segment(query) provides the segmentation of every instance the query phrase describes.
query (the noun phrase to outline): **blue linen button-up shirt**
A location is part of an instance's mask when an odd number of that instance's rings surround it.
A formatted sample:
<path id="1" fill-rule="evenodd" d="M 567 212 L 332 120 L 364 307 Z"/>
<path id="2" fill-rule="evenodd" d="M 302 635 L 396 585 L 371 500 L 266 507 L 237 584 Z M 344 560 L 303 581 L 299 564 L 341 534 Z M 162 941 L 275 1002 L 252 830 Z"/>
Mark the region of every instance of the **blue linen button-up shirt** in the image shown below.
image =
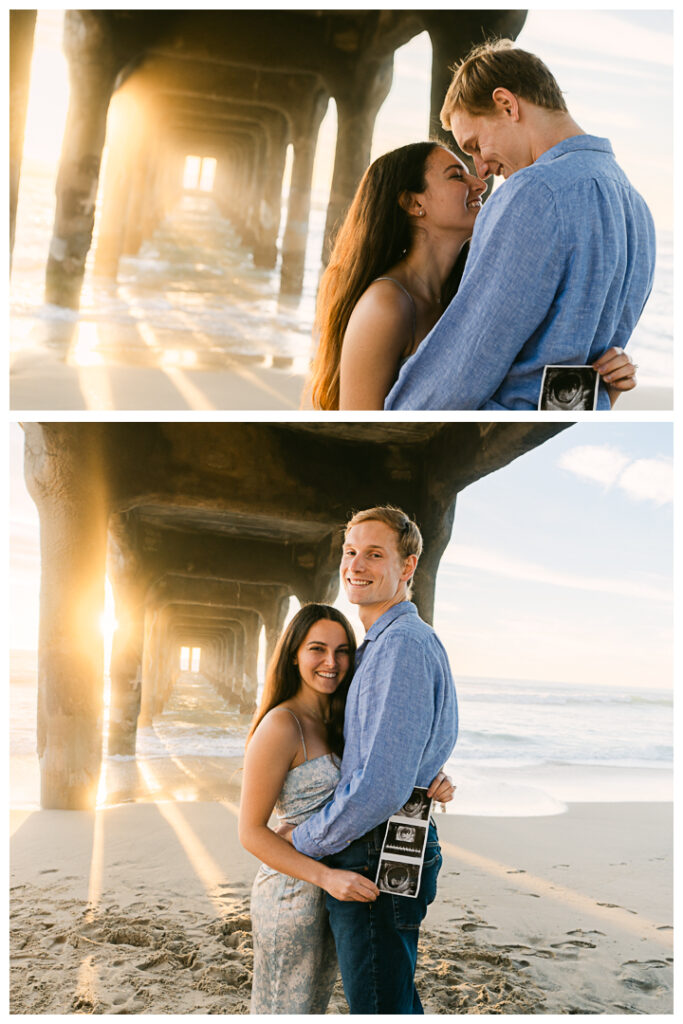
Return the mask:
<path id="1" fill-rule="evenodd" d="M 445 313 L 404 366 L 385 403 L 385 409 L 537 409 L 544 364 L 590 365 L 612 346 L 626 346 L 652 288 L 655 257 L 655 230 L 650 210 L 616 162 L 609 140 L 586 135 L 567 138 L 541 155 L 534 164 L 513 173 L 487 201 L 475 224 L 470 250 L 460 287 Z M 597 408 L 610 409 L 609 394 L 601 383 Z"/>
<path id="2" fill-rule="evenodd" d="M 415 785 L 427 788 L 449 757 L 457 739 L 457 706 L 455 689 L 446 652 L 433 629 L 420 618 L 413 602 L 403 601 L 393 606 L 372 624 L 357 652 L 355 673 L 348 694 L 344 724 L 345 745 L 340 780 L 331 803 L 296 827 L 291 837 L 297 850 L 317 859 L 337 852 L 398 811 L 408 799 Z"/>

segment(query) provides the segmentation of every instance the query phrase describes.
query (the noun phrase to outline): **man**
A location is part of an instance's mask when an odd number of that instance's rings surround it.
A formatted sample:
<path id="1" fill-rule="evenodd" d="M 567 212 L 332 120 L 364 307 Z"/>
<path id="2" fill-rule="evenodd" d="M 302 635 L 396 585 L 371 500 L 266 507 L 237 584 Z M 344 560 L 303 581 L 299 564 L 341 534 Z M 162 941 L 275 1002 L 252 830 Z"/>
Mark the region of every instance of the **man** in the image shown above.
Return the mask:
<path id="1" fill-rule="evenodd" d="M 345 719 L 345 746 L 340 781 L 333 799 L 325 808 L 294 829 L 291 838 L 297 850 L 332 866 L 357 871 L 375 879 L 387 819 L 408 801 L 415 786 L 428 787 L 449 757 L 457 737 L 457 708 L 455 690 L 445 650 L 431 628 L 419 618 L 415 605 L 408 600 L 411 581 L 423 546 L 419 528 L 401 511 L 391 507 L 377 507 L 355 514 L 346 527 L 340 577 L 349 600 L 356 605 L 367 636 L 357 652 L 355 673 L 348 695 Z M 414 982 L 419 927 L 429 903 L 434 899 L 441 860 L 435 825 L 430 824 L 419 892 L 416 898 L 381 892 L 375 903 L 341 902 L 328 895 L 327 902 L 350 1013 L 423 1013 Z"/>
<path id="2" fill-rule="evenodd" d="M 477 219 L 461 287 L 445 313 L 402 370 L 384 405 L 386 409 L 537 409 L 544 365 L 593 365 L 602 370 L 598 409 L 611 408 L 606 386 L 613 368 L 597 365 L 608 348 L 626 346 L 652 287 L 655 253 L 655 234 L 651 213 L 615 161 L 609 141 L 585 134 L 569 113 L 554 76 L 538 58 L 503 40 L 478 46 L 456 70 L 441 112 L 442 123 L 464 152 L 472 156 L 478 176 L 502 175 L 506 180 L 489 199 Z"/>

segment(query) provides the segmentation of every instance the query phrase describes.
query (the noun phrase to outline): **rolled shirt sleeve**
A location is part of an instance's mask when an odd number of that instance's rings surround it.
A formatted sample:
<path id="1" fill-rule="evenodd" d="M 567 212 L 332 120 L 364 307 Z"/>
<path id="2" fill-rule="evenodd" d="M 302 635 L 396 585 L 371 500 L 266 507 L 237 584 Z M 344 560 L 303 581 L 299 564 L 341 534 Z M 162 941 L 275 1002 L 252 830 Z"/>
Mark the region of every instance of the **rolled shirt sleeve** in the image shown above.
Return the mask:
<path id="1" fill-rule="evenodd" d="M 407 800 L 416 783 L 424 752 L 432 733 L 435 715 L 434 666 L 428 665 L 423 644 L 417 639 L 400 634 L 386 638 L 381 651 L 381 671 L 365 674 L 359 688 L 356 726 L 360 731 L 360 748 L 364 753 L 364 759 L 346 779 L 344 771 L 332 802 L 296 828 L 292 837 L 296 849 L 317 859 L 337 852 L 395 813 Z"/>
<path id="2" fill-rule="evenodd" d="M 541 331 L 547 318 L 552 316 L 556 294 L 561 290 L 565 264 L 569 254 L 551 191 L 542 185 L 526 182 L 520 171 L 489 199 L 478 218 L 461 286 L 446 311 L 412 357 L 407 360 L 385 403 L 385 409 L 483 409 L 499 388 L 520 351 Z"/>

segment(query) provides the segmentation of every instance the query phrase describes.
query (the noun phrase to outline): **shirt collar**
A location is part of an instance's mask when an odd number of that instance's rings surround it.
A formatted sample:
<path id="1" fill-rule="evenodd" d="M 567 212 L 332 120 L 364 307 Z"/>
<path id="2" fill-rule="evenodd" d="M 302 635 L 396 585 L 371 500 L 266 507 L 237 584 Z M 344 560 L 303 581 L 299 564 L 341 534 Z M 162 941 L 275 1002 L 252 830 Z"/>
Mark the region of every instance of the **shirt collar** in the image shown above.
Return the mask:
<path id="1" fill-rule="evenodd" d="M 413 602 L 405 600 L 392 606 L 375 621 L 367 632 L 363 642 L 364 644 L 370 641 L 374 641 L 387 627 L 399 617 L 405 614 L 412 614 L 417 615 L 417 608 Z"/>
<path id="2" fill-rule="evenodd" d="M 608 139 L 585 134 L 568 137 L 540 155 L 534 163 L 547 162 L 571 152 L 581 150 L 593 150 L 613 155 L 612 147 Z"/>

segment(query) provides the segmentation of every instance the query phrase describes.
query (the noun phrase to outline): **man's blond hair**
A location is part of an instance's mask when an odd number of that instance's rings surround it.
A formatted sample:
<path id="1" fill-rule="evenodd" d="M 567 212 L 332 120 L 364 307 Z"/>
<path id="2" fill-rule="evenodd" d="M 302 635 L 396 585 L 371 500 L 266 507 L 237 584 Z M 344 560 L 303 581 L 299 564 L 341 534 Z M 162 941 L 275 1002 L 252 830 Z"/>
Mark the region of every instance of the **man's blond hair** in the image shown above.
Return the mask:
<path id="1" fill-rule="evenodd" d="M 533 54 L 515 47 L 510 39 L 499 39 L 478 45 L 457 65 L 452 68 L 454 75 L 446 95 L 440 114 L 443 129 L 450 130 L 451 116 L 458 110 L 474 115 L 483 115 L 491 113 L 495 106 L 492 95 L 496 88 L 502 87 L 524 100 L 549 110 L 567 112 L 567 107 L 556 80 L 545 64 Z"/>
<path id="2" fill-rule="evenodd" d="M 423 546 L 422 536 L 416 523 L 412 520 L 399 508 L 389 505 L 384 505 L 356 512 L 347 523 L 345 527 L 345 537 L 351 528 L 363 522 L 372 521 L 379 521 L 390 527 L 397 534 L 397 545 L 399 554 L 404 560 L 411 555 L 415 555 L 419 558 L 422 552 Z"/>

